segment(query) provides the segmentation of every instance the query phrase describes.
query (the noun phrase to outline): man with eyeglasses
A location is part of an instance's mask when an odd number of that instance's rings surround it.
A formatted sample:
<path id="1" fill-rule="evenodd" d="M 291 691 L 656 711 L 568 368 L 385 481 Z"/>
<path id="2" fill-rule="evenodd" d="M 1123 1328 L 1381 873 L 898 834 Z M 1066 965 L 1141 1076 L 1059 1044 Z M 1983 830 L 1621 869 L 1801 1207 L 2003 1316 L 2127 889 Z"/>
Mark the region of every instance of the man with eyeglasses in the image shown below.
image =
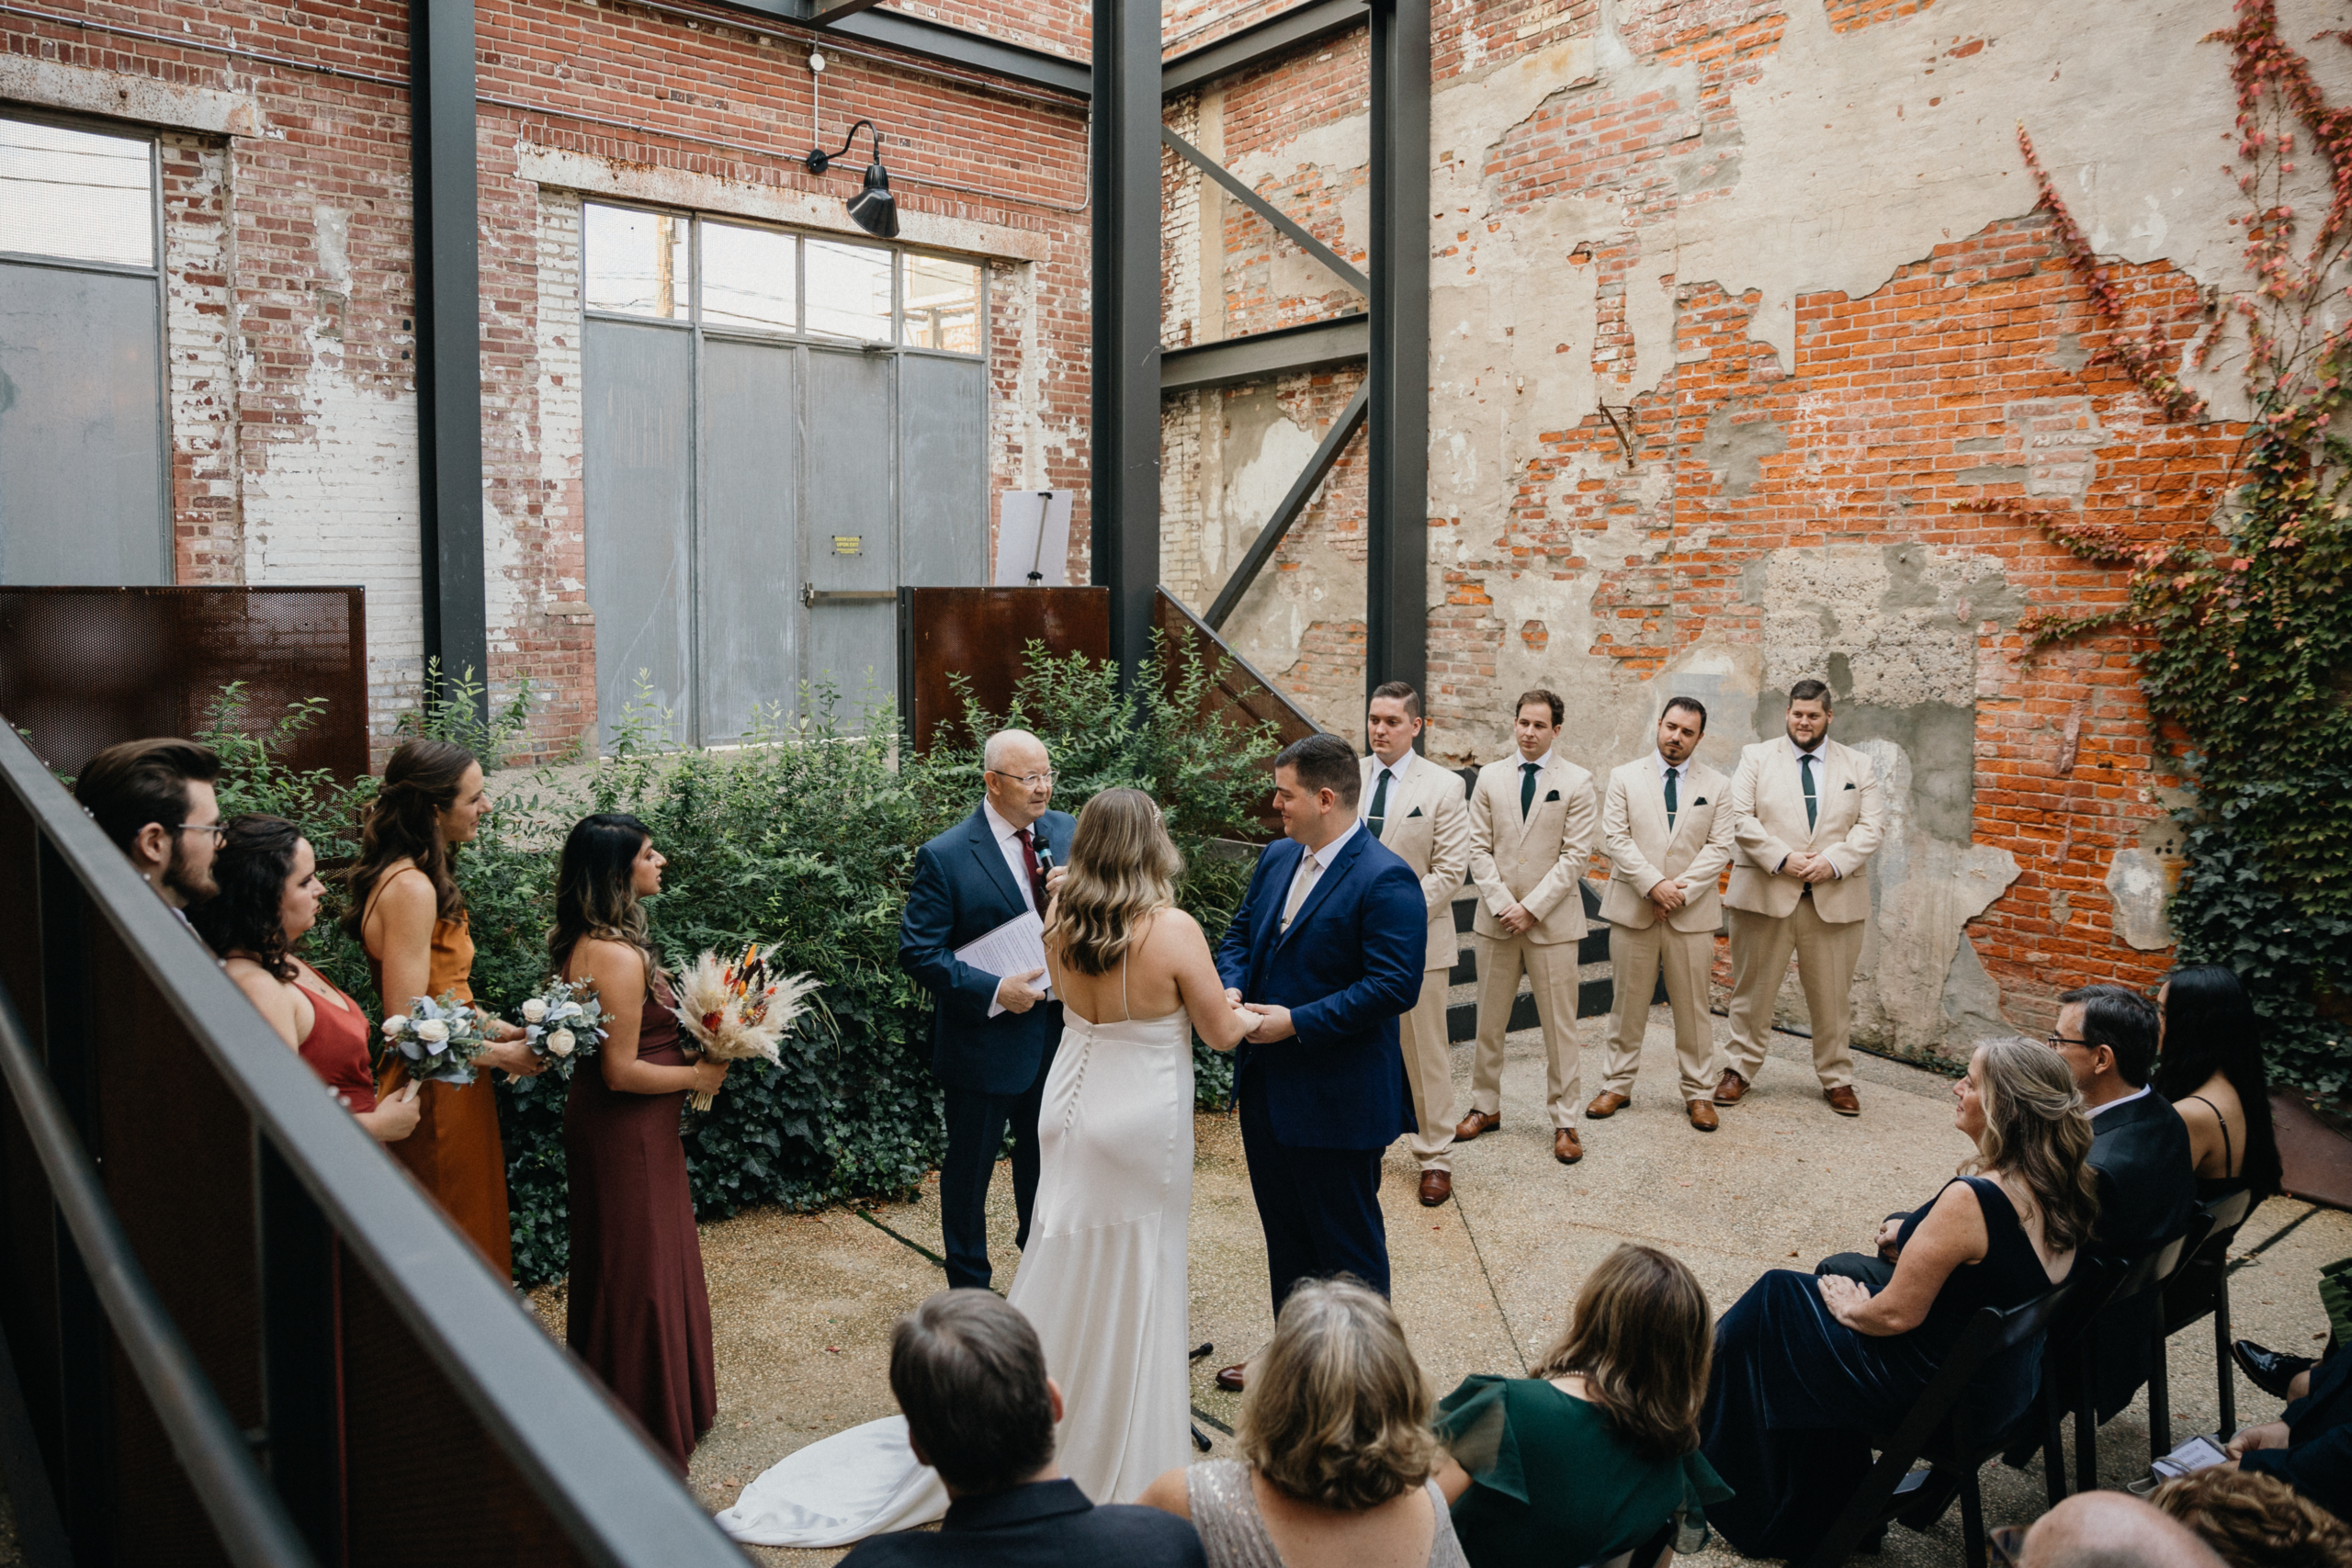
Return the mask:
<path id="1" fill-rule="evenodd" d="M 201 743 L 174 737 L 124 741 L 98 751 L 81 772 L 74 784 L 75 798 L 131 863 L 136 871 L 168 906 L 180 912 L 217 892 L 210 872 L 222 829 L 213 783 L 220 769 L 217 753 Z"/>
<path id="2" fill-rule="evenodd" d="M 900 964 L 933 997 L 932 1067 L 944 1089 L 949 1145 L 941 1169 L 943 1248 L 949 1288 L 989 1288 L 991 1276 L 986 1234 L 986 1193 L 1010 1122 L 1018 1247 L 1025 1247 L 1039 1176 L 1038 1126 L 1045 1088 L 1062 1028 L 1060 1004 L 1050 998 L 1042 967 L 1008 975 L 990 974 L 956 957 L 957 950 L 1026 913 L 1043 917 L 1076 828 L 1070 815 L 1049 809 L 1055 782 L 1046 748 L 1034 734 L 1008 728 L 989 738 L 983 752 L 984 799 L 966 820 L 922 846 L 901 921 Z"/>

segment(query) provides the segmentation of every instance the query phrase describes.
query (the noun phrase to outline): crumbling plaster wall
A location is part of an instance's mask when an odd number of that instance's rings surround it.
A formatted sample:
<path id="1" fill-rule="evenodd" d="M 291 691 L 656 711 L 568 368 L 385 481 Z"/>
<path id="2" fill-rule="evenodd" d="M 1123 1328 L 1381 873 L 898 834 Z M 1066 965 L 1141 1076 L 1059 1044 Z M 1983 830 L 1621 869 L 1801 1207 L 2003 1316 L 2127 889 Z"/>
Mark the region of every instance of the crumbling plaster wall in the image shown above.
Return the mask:
<path id="1" fill-rule="evenodd" d="M 1430 751 L 1460 763 L 1504 753 L 1512 695 L 1540 683 L 1567 698 L 1569 753 L 1597 772 L 1640 753 L 1666 694 L 1701 695 L 1713 715 L 1703 756 L 1729 769 L 1741 744 L 1775 733 L 1788 683 L 1816 675 L 1837 692 L 1838 738 L 1869 750 L 1888 784 L 1894 829 L 1872 868 L 1875 916 L 1858 1003 L 1864 1036 L 1895 1048 L 1942 1049 L 2044 1018 L 2061 984 L 2151 978 L 2165 964 L 2162 897 L 2178 857 L 2163 810 L 2173 795 L 2119 639 L 2028 656 L 2015 624 L 2028 605 L 2112 602 L 2117 580 L 2070 559 L 2000 508 L 2051 509 L 2153 530 L 2194 527 L 2210 516 L 2245 402 L 2226 355 L 2196 382 L 2213 400 L 2210 423 L 2171 426 L 2091 350 L 2099 329 L 2055 249 L 2015 140 L 2021 123 L 2135 310 L 2185 350 L 2211 325 L 2213 299 L 2243 290 L 2227 56 L 2203 37 L 2232 19 L 2228 1 L 2075 0 L 1588 0 L 1576 6 L 1441 5 L 1432 117 Z M 1358 257 L 1366 111 L 1329 80 L 1346 47 L 1222 85 L 1216 110 L 1228 166 L 1344 254 Z M 1228 634 L 1331 728 L 1356 737 L 1361 685 L 1331 681 L 1325 649 L 1362 621 L 1363 560 L 1310 526 L 1311 513 L 1238 611 Z M 1223 451 L 1199 441 L 1170 550 L 1227 560 L 1288 457 L 1321 432 L 1265 387 L 1200 394 L 1189 428 L 1224 432 Z M 1223 228 L 1226 288 L 1188 281 L 1191 342 L 1220 294 L 1230 333 L 1351 309 L 1322 279 L 1264 260 L 1281 243 L 1234 202 L 1193 196 L 1197 229 Z M 2290 0 L 2280 30 L 2297 42 L 2345 21 L 2342 6 Z M 2322 82 L 2340 91 L 2352 77 L 2341 46 L 2310 44 Z"/>

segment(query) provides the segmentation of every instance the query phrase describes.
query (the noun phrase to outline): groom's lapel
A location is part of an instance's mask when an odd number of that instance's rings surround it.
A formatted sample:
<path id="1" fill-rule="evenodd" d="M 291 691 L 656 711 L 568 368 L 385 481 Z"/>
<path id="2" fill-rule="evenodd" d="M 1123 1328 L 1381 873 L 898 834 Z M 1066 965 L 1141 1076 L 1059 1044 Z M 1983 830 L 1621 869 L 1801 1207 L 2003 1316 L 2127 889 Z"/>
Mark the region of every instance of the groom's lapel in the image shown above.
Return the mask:
<path id="1" fill-rule="evenodd" d="M 1332 886 L 1347 874 L 1354 860 L 1362 853 L 1370 835 L 1368 831 L 1360 828 L 1334 861 L 1316 881 L 1286 931 L 1279 933 L 1279 941 L 1286 941 L 1288 936 L 1300 931 L 1307 924 Z"/>

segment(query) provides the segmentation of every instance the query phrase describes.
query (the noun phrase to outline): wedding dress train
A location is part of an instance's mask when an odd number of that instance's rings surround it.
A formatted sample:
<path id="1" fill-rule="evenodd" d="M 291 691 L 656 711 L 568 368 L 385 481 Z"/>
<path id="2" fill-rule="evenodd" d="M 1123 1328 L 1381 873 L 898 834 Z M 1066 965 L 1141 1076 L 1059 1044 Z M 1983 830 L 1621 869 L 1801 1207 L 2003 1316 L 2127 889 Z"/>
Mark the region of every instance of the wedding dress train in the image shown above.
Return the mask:
<path id="1" fill-rule="evenodd" d="M 1041 1167 L 1029 1241 L 1007 1299 L 1031 1319 L 1066 1404 L 1057 1446 L 1061 1468 L 1094 1503 L 1132 1502 L 1159 1473 L 1188 1462 L 1189 1416 L 1187 1238 L 1193 1156 L 1192 1032 L 1186 1011 L 1093 1025 L 1065 1009 L 1066 1028 L 1049 1077 L 1041 1118 Z M 903 1417 L 896 1415 L 828 1438 L 789 1455 L 754 1480 L 716 1520 L 730 1537 L 749 1544 L 822 1549 L 940 1518 L 949 1501 L 935 1472 L 915 1462 Z"/>

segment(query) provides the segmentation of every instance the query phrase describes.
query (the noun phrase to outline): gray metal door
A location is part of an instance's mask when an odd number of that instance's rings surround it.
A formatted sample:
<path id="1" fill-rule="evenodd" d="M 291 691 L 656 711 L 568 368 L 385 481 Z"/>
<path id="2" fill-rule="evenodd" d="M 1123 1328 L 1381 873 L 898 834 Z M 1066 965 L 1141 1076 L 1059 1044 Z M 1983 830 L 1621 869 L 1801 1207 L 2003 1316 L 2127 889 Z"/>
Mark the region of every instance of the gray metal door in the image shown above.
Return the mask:
<path id="1" fill-rule="evenodd" d="M 0 261 L 0 584 L 143 586 L 170 583 L 172 567 L 164 470 L 159 306 L 154 275 Z"/>
<path id="2" fill-rule="evenodd" d="M 692 333 L 677 328 L 595 319 L 587 321 L 583 339 L 587 596 L 594 614 L 600 739 L 608 745 L 624 711 L 646 682 L 655 705 L 673 713 L 664 739 L 691 742 L 689 694 L 694 689 L 692 632 Z"/>
<path id="3" fill-rule="evenodd" d="M 976 585 L 987 582 L 989 541 L 986 439 L 986 368 L 980 361 L 908 353 L 899 358 L 899 456 L 901 526 L 899 583 L 923 587 Z"/>
<path id="4" fill-rule="evenodd" d="M 703 377 L 702 508 L 696 612 L 701 739 L 705 744 L 723 744 L 742 739 L 761 717 L 797 717 L 799 678 L 800 562 L 797 472 L 800 455 L 795 412 L 799 351 L 792 345 L 713 339 L 707 341 Z"/>
<path id="5" fill-rule="evenodd" d="M 891 388 L 897 355 L 810 348 L 804 417 L 807 438 L 803 468 L 808 630 L 805 677 L 812 688 L 829 686 L 840 694 L 843 723 L 855 724 L 860 709 L 895 696 L 898 482 Z"/>

